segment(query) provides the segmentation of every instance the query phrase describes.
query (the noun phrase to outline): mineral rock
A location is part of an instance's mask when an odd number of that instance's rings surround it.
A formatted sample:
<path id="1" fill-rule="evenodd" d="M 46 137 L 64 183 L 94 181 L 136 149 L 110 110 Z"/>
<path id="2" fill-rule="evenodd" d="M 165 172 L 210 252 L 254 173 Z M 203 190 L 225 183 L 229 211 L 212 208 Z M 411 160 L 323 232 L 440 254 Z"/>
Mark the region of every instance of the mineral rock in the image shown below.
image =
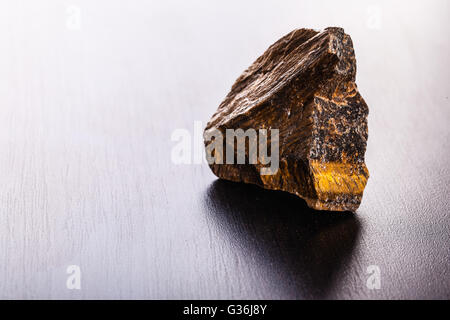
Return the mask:
<path id="1" fill-rule="evenodd" d="M 364 161 L 368 131 L 367 121 L 368 107 L 355 85 L 356 63 L 352 41 L 343 29 L 333 27 L 320 31 L 305 29 L 297 29 L 283 37 L 268 48 L 237 80 L 207 125 L 204 134 L 207 153 L 211 170 L 220 178 L 235 181 L 255 184 L 267 189 L 281 190 L 295 194 L 304 199 L 310 207 L 319 210 L 342 211 L 354 211 L 359 207 L 369 174 Z M 245 152 L 245 163 L 234 164 L 233 159 L 239 158 L 239 148 L 235 146 L 235 136 L 227 136 L 228 129 L 257 130 L 270 144 L 277 138 L 277 150 L 272 150 L 272 157 L 278 151 L 278 166 L 272 171 L 263 171 L 267 164 L 267 157 L 261 156 L 262 146 L 258 145 L 260 157 L 252 160 L 250 134 L 244 136 Z M 218 140 L 217 134 L 222 134 L 224 140 Z M 274 129 L 279 131 L 277 136 Z"/>

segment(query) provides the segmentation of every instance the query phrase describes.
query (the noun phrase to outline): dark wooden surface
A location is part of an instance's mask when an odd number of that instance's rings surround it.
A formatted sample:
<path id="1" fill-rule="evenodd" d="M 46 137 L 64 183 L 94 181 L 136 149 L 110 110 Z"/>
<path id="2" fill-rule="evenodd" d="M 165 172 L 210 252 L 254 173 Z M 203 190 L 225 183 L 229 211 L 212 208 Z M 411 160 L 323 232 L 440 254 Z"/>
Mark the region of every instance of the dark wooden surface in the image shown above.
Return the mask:
<path id="1" fill-rule="evenodd" d="M 450 54 L 448 1 L 319 1 L 253 1 L 159 1 L 52 1 L 2 1 L 0 8 L 0 298 L 172 298 L 271 298 L 276 299 L 349 298 L 450 298 L 449 125 Z M 172 132 L 185 128 L 193 134 L 194 121 L 207 122 L 237 76 L 275 40 L 297 27 L 321 28 L 341 25 L 353 38 L 358 64 L 357 84 L 370 109 L 367 165 L 371 174 L 361 206 L 356 214 L 329 214 L 310 211 L 302 200 L 290 195 L 217 180 L 205 164 L 177 165 L 171 162 Z M 82 275 L 81 290 L 66 289 L 67 265 L 80 265 Z M 366 286 L 369 265 L 380 267 L 381 289 L 372 291 Z M 74 8 L 81 11 L 80 24 L 73 20 Z"/>

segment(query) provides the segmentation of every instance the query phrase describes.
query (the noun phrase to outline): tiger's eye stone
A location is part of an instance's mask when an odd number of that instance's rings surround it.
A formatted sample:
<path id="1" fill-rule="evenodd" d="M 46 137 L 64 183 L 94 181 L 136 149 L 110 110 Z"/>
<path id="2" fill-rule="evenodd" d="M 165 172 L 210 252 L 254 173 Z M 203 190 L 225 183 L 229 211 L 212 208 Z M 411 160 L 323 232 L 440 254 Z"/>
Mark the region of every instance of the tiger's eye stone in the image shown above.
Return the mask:
<path id="1" fill-rule="evenodd" d="M 319 210 L 342 211 L 355 211 L 359 207 L 369 174 L 364 161 L 368 131 L 367 119 L 368 107 L 355 85 L 356 63 L 352 41 L 342 28 L 331 27 L 321 31 L 306 29 L 298 29 L 291 32 L 270 46 L 234 83 L 231 90 L 206 126 L 205 134 L 217 129 L 225 137 L 225 129 L 266 129 L 270 128 L 279 130 L 279 169 L 273 174 L 261 174 L 262 162 L 241 164 L 211 163 L 210 168 L 219 178 L 255 184 L 267 189 L 281 190 L 295 194 L 304 199 L 310 207 Z M 205 146 L 208 147 L 211 141 L 205 138 Z"/>

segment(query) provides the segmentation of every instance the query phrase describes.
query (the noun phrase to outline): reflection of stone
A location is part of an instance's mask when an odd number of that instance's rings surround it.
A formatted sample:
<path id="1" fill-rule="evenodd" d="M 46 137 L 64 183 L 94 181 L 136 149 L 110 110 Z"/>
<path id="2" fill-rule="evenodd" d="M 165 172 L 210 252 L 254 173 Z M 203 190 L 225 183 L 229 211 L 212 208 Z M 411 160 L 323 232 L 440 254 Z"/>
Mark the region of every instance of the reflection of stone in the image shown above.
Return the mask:
<path id="1" fill-rule="evenodd" d="M 328 28 L 321 32 L 308 29 L 299 29 L 293 31 L 276 42 L 237 79 L 230 92 L 211 119 L 205 130 L 205 134 L 218 130 L 225 136 L 226 129 L 279 129 L 279 170 L 271 175 L 261 174 L 262 163 L 230 164 L 213 163 L 209 166 L 217 176 L 224 179 L 256 184 L 268 189 L 283 190 L 297 195 L 305 199 L 310 207 L 321 210 L 355 211 L 359 206 L 369 174 L 364 162 L 364 156 L 368 134 L 367 125 L 368 107 L 359 93 L 355 84 L 356 64 L 351 38 L 340 28 Z M 205 143 L 207 149 L 211 142 L 206 138 Z M 224 141 L 224 145 L 230 143 L 234 145 L 234 141 Z M 249 156 L 247 148 L 246 153 L 247 161 Z"/>
<path id="2" fill-rule="evenodd" d="M 244 277 L 247 270 L 251 270 L 251 277 L 246 277 L 246 286 L 252 287 L 252 292 L 258 292 L 258 296 L 250 299 L 333 299 L 342 297 L 342 283 L 348 280 L 347 273 L 341 271 L 353 263 L 355 247 L 359 241 L 362 226 L 357 216 L 348 212 L 333 214 L 308 208 L 302 200 L 288 193 L 266 190 L 247 184 L 231 182 L 217 179 L 206 190 L 204 202 L 208 213 L 208 218 L 213 222 L 210 226 L 227 240 L 223 245 L 232 248 L 233 255 L 245 255 L 244 270 L 240 270 Z M 278 289 L 267 291 L 273 285 Z"/>

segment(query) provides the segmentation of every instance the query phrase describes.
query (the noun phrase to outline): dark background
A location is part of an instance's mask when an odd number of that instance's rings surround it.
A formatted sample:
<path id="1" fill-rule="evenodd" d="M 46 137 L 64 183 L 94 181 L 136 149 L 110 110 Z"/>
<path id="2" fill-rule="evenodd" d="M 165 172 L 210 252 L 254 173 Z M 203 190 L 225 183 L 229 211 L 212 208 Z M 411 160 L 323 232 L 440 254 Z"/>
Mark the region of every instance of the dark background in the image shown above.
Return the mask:
<path id="1" fill-rule="evenodd" d="M 449 125 L 449 53 L 449 1 L 158 1 L 1 1 L 0 11 L 0 298 L 46 298 L 253 299 L 450 298 Z M 297 27 L 323 28 L 329 26 L 342 26 L 353 39 L 358 65 L 357 84 L 370 109 L 366 162 L 371 175 L 357 214 L 316 213 L 307 208 L 304 201 L 291 195 L 217 180 L 206 164 L 174 164 L 171 158 L 171 136 L 176 129 L 186 129 L 194 136 L 194 120 L 205 125 L 240 73 L 280 37 Z M 66 289 L 66 267 L 73 264 L 81 266 L 81 290 Z M 372 291 L 366 286 L 369 265 L 380 267 L 381 289 Z"/>

